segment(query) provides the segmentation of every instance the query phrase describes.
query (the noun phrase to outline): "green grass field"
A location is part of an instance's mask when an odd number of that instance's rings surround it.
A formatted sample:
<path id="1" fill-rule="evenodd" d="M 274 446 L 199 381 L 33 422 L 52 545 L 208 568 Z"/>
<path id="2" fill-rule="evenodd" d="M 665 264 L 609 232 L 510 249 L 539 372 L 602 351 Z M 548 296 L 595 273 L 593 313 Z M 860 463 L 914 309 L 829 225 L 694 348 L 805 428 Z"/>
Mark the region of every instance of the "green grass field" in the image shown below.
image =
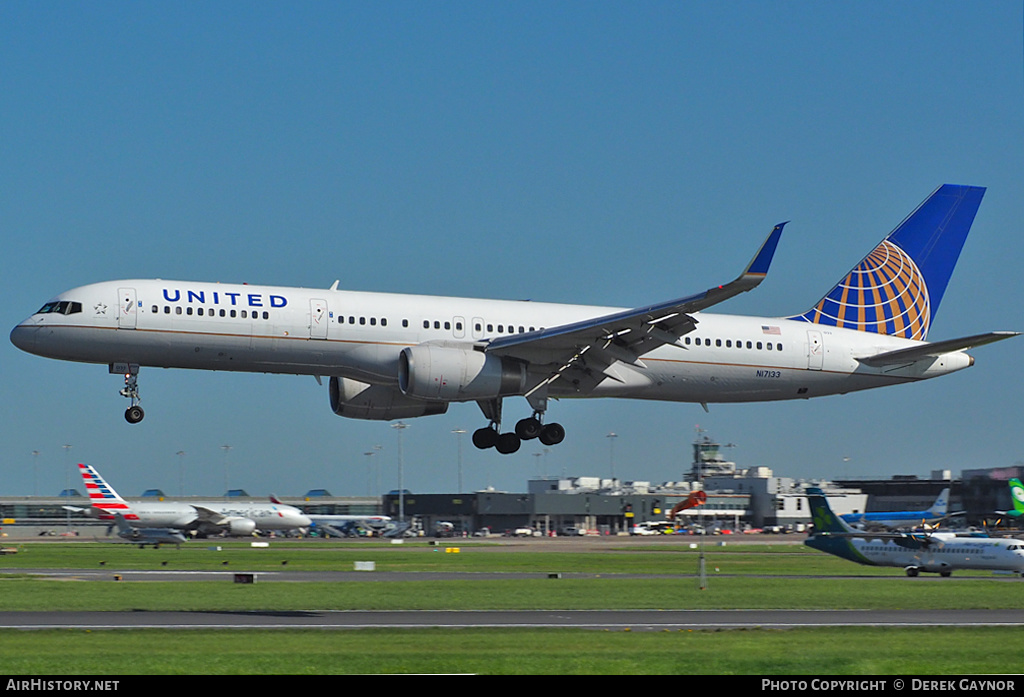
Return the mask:
<path id="1" fill-rule="evenodd" d="M 402 545 L 320 542 L 273 542 L 269 549 L 254 549 L 243 543 L 222 543 L 219 550 L 194 542 L 179 549 L 141 550 L 124 545 L 80 543 L 27 543 L 16 554 L 0 557 L 0 610 L 191 610 L 214 611 L 512 609 L 1000 608 L 1024 602 L 1024 581 L 983 572 L 956 574 L 953 579 L 905 578 L 901 570 L 864 568 L 796 545 L 732 545 L 707 548 L 708 588 L 701 591 L 696 580 L 697 552 L 683 542 L 641 546 L 609 541 L 598 550 L 572 551 L 560 544 L 497 545 L 473 541 L 434 546 L 419 542 Z M 41 630 L 0 632 L 0 673 L 11 675 L 277 674 L 460 673 L 501 674 L 933 674 L 1014 672 L 1024 645 L 1019 628 L 847 628 L 825 629 L 642 632 L 557 629 L 279 630 L 133 630 L 123 631 Z M 117 572 L 144 569 L 255 571 L 259 582 L 241 586 L 228 580 L 127 582 L 113 580 Z M 273 570 L 347 571 L 347 581 L 301 583 L 273 581 Z M 101 581 L 46 580 L 18 570 L 68 567 L 104 571 Z M 422 580 L 422 575 L 440 571 L 538 573 L 535 579 Z M 374 561 L 378 571 L 408 572 L 413 580 L 374 582 L 374 572 L 352 572 L 355 561 Z"/>

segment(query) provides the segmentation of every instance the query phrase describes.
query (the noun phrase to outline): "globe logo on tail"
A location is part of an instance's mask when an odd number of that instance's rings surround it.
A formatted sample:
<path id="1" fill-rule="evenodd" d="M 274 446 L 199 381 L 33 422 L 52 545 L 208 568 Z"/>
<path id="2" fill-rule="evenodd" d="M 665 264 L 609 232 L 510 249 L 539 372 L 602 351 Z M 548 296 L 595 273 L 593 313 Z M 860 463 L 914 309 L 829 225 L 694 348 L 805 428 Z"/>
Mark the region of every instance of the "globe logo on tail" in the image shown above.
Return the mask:
<path id="1" fill-rule="evenodd" d="M 927 287 L 922 273 L 911 257 L 898 246 L 888 240 L 883 240 L 870 254 L 843 279 L 813 308 L 800 317 L 809 322 L 918 340 L 926 339 L 930 323 L 931 309 Z"/>

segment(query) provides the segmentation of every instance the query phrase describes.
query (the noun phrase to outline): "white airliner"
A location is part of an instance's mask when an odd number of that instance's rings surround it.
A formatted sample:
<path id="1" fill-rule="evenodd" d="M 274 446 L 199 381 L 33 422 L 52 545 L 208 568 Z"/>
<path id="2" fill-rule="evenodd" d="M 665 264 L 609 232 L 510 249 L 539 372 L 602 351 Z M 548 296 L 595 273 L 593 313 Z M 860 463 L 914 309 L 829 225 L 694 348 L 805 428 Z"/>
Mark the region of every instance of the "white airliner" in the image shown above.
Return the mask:
<path id="1" fill-rule="evenodd" d="M 610 397 L 706 403 L 802 399 L 917 381 L 957 371 L 974 364 L 967 349 L 1016 335 L 1001 331 L 926 344 L 925 339 L 985 189 L 945 184 L 934 192 L 816 305 L 803 314 L 776 318 L 712 315 L 703 310 L 757 286 L 765 276 L 785 224 L 776 225 L 746 270 L 733 282 L 687 297 L 633 309 L 344 291 L 335 283 L 327 290 L 160 280 L 126 280 L 97 283 L 62 292 L 11 331 L 11 342 L 25 351 L 50 358 L 108 365 L 111 372 L 125 375 L 123 395 L 132 401 L 125 415 L 131 424 L 142 420 L 137 378 L 140 366 L 328 376 L 331 407 L 338 416 L 390 421 L 443 413 L 452 402 L 476 402 L 490 423 L 473 434 L 474 445 L 512 454 L 525 439 L 539 438 L 546 446 L 560 443 L 566 433 L 560 424 L 544 422 L 549 398 Z M 503 398 L 525 396 L 534 411 L 510 432 L 500 433 Z"/>
<path id="2" fill-rule="evenodd" d="M 815 532 L 803 543 L 809 547 L 865 565 L 896 567 L 904 568 L 908 576 L 917 576 L 921 571 L 936 573 L 948 578 L 954 570 L 963 569 L 1024 572 L 1024 541 L 971 534 L 939 533 L 873 533 L 854 530 L 833 513 L 821 489 L 808 489 L 808 499 Z"/>
<path id="3" fill-rule="evenodd" d="M 313 527 L 317 526 L 336 529 L 343 534 L 345 530 L 349 530 L 355 527 L 378 532 L 384 530 L 393 521 L 390 516 L 371 514 L 327 514 L 305 513 L 304 515 L 310 520 Z M 280 504 L 279 498 L 272 495 L 270 501 L 276 504 Z"/>
<path id="4" fill-rule="evenodd" d="M 65 506 L 70 510 L 95 518 L 115 522 L 119 514 L 133 528 L 161 528 L 196 531 L 201 534 L 226 534 L 236 536 L 247 536 L 258 530 L 290 530 L 309 526 L 311 522 L 298 508 L 284 504 L 222 501 L 209 501 L 189 503 L 158 501 L 127 502 L 103 479 L 94 467 L 79 463 L 80 472 L 91 504 L 89 508 Z"/>

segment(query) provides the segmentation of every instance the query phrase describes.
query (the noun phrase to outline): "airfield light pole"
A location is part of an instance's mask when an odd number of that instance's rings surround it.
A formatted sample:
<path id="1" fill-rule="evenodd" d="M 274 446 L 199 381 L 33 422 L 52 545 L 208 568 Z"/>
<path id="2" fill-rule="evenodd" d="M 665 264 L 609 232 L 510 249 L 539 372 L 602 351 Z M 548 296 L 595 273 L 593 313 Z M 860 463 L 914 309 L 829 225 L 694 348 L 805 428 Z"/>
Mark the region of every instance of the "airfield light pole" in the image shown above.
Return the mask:
<path id="1" fill-rule="evenodd" d="M 186 452 L 180 450 L 175 454 L 178 456 L 179 464 L 179 496 L 184 496 L 184 473 L 183 458 Z"/>
<path id="2" fill-rule="evenodd" d="M 73 445 L 65 444 L 61 447 L 65 450 L 66 458 L 66 487 L 64 492 L 64 496 L 70 498 L 71 481 L 70 476 L 71 468 L 70 451 Z M 70 509 L 66 508 L 66 532 L 70 532 L 71 527 L 70 518 Z"/>
<path id="3" fill-rule="evenodd" d="M 223 496 L 227 499 L 229 490 L 229 460 L 228 455 L 233 446 L 224 444 L 220 447 L 224 452 L 224 480 L 225 488 Z"/>
<path id="4" fill-rule="evenodd" d="M 457 436 L 458 458 L 457 463 L 458 467 L 457 471 L 458 479 L 458 484 L 457 493 L 463 493 L 463 458 L 462 437 L 467 431 L 461 428 L 450 431 Z"/>
<path id="5" fill-rule="evenodd" d="M 362 454 L 367 457 L 366 492 L 369 497 L 372 493 L 372 475 L 373 469 L 372 457 L 376 454 L 375 451 L 367 451 Z"/>
<path id="6" fill-rule="evenodd" d="M 399 519 L 400 523 L 405 523 L 404 506 L 404 462 L 402 442 L 402 432 L 409 426 L 403 422 L 400 421 L 390 426 L 397 430 L 397 440 L 399 471 Z"/>
<path id="7" fill-rule="evenodd" d="M 708 586 L 707 582 L 705 552 L 705 546 L 706 530 L 703 519 L 703 506 L 698 506 L 698 523 L 700 535 L 699 546 L 698 579 L 698 586 L 700 590 L 706 590 Z M 704 464 L 699 453 L 699 449 L 695 448 L 694 456 L 699 488 L 703 493 L 704 490 Z M 701 430 L 698 425 L 697 429 L 699 441 Z"/>
<path id="8" fill-rule="evenodd" d="M 33 496 L 37 496 L 37 473 L 38 457 L 40 453 L 37 449 L 32 451 L 33 461 Z"/>
<path id="9" fill-rule="evenodd" d="M 615 451 L 614 447 L 615 441 L 619 436 L 614 432 L 609 432 L 606 437 L 609 443 L 610 478 L 614 480 L 615 478 Z"/>

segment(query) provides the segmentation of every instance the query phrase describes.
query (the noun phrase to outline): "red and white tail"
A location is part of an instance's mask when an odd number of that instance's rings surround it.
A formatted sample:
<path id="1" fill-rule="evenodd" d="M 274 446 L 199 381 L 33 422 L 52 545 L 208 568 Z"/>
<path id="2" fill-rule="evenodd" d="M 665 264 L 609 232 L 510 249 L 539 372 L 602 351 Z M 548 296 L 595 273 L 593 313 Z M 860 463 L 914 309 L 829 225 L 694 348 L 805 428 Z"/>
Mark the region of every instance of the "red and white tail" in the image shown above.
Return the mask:
<path id="1" fill-rule="evenodd" d="M 114 519 L 115 514 L 121 513 L 126 520 L 137 520 L 137 515 L 131 512 L 130 507 L 127 502 L 122 499 L 113 488 L 108 485 L 95 468 L 89 465 L 80 463 L 79 467 L 86 491 L 92 506 L 100 512 L 100 519 Z"/>

